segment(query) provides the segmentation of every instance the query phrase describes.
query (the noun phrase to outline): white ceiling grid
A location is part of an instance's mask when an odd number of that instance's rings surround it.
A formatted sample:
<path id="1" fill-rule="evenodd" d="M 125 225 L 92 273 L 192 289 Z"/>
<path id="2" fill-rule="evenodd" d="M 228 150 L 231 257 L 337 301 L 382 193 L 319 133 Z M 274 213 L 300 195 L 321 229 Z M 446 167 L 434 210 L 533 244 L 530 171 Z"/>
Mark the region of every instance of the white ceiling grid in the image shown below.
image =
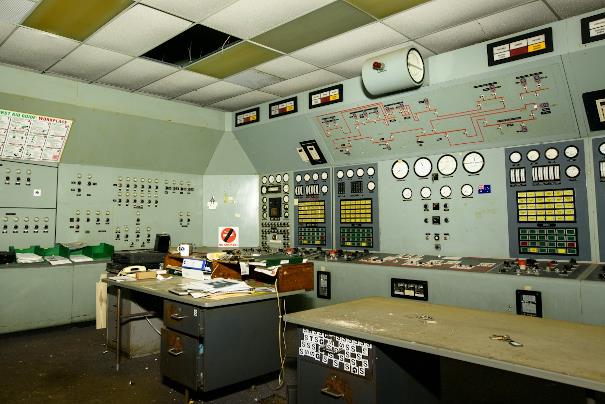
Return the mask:
<path id="1" fill-rule="evenodd" d="M 408 46 L 417 46 L 425 57 L 459 48 L 605 7 L 605 0 L 432 0 L 413 8 L 284 55 L 221 80 L 139 57 L 143 54 L 192 26 L 194 21 L 246 40 L 331 3 L 337 0 L 138 0 L 82 43 L 19 25 L 39 2 L 31 0 L 0 0 L 0 63 L 103 85 L 109 85 L 129 91 L 230 111 L 244 108 L 266 101 L 358 76 L 362 65 L 369 58 Z"/>

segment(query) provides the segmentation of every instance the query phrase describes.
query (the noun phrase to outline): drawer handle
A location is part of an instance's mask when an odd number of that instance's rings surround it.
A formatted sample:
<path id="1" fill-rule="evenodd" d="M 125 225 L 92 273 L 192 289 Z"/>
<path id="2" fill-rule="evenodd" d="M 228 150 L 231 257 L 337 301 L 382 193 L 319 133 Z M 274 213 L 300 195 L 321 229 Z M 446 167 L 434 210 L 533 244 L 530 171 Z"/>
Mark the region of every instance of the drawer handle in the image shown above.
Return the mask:
<path id="1" fill-rule="evenodd" d="M 333 398 L 339 399 L 344 398 L 344 393 L 340 392 L 335 392 L 331 390 L 330 391 L 330 387 L 325 387 L 321 389 L 321 393 L 325 394 Z"/>
<path id="2" fill-rule="evenodd" d="M 186 318 L 188 316 L 185 316 L 174 313 L 175 314 L 171 314 L 171 319 L 179 321 Z"/>
<path id="3" fill-rule="evenodd" d="M 169 350 L 168 348 L 168 353 L 174 356 L 178 356 L 182 354 L 183 352 L 182 350 L 178 351 L 174 348 L 170 348 Z"/>

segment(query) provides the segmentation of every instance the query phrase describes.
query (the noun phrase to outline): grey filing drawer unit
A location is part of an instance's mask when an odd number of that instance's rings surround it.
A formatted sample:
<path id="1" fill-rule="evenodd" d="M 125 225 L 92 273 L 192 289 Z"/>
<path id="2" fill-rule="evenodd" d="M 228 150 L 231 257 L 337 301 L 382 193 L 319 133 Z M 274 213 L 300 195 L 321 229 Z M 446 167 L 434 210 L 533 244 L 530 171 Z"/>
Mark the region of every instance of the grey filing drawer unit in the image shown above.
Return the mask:
<path id="1" fill-rule="evenodd" d="M 438 403 L 440 390 L 439 357 L 394 347 L 378 345 L 373 343 L 325 331 L 299 327 L 298 332 L 298 404 L 333 404 L 344 403 L 348 404 L 429 403 Z"/>
<path id="2" fill-rule="evenodd" d="M 278 370 L 280 365 L 278 339 L 278 310 L 276 301 L 272 299 L 246 303 L 206 308 L 169 300 L 164 301 L 164 324 L 166 328 L 162 329 L 161 364 L 162 375 L 190 389 L 198 391 L 208 391 L 267 374 Z"/>

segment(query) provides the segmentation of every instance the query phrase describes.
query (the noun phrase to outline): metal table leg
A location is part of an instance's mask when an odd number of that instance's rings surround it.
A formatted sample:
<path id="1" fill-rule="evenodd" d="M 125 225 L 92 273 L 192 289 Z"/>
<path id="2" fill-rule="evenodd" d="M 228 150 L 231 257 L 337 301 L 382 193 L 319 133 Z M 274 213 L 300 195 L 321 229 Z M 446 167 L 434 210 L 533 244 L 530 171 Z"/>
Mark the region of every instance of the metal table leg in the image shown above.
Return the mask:
<path id="1" fill-rule="evenodd" d="M 120 360 L 121 340 L 121 288 L 117 285 L 117 293 L 116 316 L 116 371 L 119 371 Z"/>

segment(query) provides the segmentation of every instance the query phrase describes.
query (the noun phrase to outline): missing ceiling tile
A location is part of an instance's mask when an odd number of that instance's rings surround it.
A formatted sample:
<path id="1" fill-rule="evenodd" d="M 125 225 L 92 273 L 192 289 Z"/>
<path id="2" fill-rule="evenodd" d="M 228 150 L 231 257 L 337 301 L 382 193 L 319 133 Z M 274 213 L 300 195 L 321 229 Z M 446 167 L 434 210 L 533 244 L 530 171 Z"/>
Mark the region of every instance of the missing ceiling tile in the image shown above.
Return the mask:
<path id="1" fill-rule="evenodd" d="M 148 58 L 182 67 L 212 54 L 218 51 L 223 50 L 237 43 L 241 42 L 241 39 L 214 29 L 198 24 L 196 24 L 187 30 L 147 52 L 143 56 Z"/>

